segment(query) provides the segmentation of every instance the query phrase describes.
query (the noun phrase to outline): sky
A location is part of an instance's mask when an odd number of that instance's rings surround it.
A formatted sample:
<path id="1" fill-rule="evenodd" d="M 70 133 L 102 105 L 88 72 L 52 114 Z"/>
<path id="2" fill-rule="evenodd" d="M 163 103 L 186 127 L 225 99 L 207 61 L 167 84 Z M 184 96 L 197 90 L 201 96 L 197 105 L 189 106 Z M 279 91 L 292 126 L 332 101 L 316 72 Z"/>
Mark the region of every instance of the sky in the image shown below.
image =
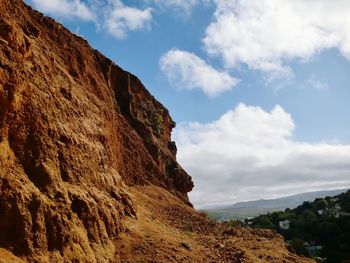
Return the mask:
<path id="1" fill-rule="evenodd" d="M 309 191 L 343 188 L 350 187 L 350 1 L 344 0 L 166 0 L 25 0 L 34 8 L 54 18 L 75 33 L 88 40 L 91 45 L 126 70 L 138 76 L 144 84 L 157 99 L 168 108 L 177 125 L 172 134 L 178 148 L 178 161 L 192 177 L 196 188 L 188 195 L 197 209 L 206 205 L 227 204 L 243 201 L 277 197 Z"/>

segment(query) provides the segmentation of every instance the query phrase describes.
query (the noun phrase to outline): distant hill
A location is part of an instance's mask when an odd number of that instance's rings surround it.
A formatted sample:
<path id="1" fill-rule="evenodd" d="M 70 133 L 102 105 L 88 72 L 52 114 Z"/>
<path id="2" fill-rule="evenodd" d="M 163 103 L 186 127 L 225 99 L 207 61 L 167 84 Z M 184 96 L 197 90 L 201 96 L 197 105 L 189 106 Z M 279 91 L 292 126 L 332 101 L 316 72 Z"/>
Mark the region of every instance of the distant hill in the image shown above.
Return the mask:
<path id="1" fill-rule="evenodd" d="M 337 189 L 339 190 L 320 191 L 312 192 L 308 192 L 289 196 L 273 199 L 262 199 L 253 201 L 241 202 L 236 203 L 232 206 L 228 206 L 227 209 L 234 208 L 283 208 L 281 209 L 290 208 L 294 208 L 301 204 L 302 202 L 307 201 L 312 201 L 317 198 L 322 198 L 328 196 L 334 196 L 342 193 L 347 191 L 349 189 Z"/>
<path id="2" fill-rule="evenodd" d="M 220 221 L 235 220 L 243 220 L 243 219 L 256 216 L 270 212 L 281 211 L 287 208 L 291 209 L 295 208 L 302 203 L 306 201 L 312 201 L 317 198 L 323 198 L 327 196 L 334 196 L 345 192 L 349 189 L 339 189 L 335 190 L 319 191 L 302 193 L 294 195 L 282 197 L 274 199 L 262 199 L 253 201 L 241 202 L 236 203 L 232 205 L 218 206 L 214 207 L 212 206 L 201 210 L 207 213 L 210 217 Z"/>

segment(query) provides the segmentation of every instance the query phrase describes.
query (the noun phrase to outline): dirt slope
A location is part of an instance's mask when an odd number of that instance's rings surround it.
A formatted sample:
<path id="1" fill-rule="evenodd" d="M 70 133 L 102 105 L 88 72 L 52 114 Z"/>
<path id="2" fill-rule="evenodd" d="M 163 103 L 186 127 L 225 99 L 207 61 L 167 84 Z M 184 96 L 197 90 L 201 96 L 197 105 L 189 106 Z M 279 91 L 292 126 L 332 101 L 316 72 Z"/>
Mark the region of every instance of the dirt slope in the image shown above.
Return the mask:
<path id="1" fill-rule="evenodd" d="M 290 262 L 304 262 L 287 252 L 280 237 L 269 232 L 251 250 L 246 240 L 258 240 L 263 232 L 253 232 L 239 229 L 227 238 L 217 226 L 205 220 L 191 208 L 187 194 L 193 187 L 191 177 L 176 163 L 176 145 L 171 140 L 171 130 L 175 125 L 166 109 L 147 91 L 139 80 L 90 47 L 86 41 L 71 33 L 59 24 L 26 6 L 21 0 L 0 0 L 0 248 L 0 259 L 5 262 L 21 262 L 18 258 L 30 262 L 176 262 L 180 261 L 203 262 L 236 262 L 240 258 L 246 262 L 255 262 L 259 250 L 273 254 Z M 153 245 L 149 248 L 142 247 L 149 238 Z"/>
<path id="2" fill-rule="evenodd" d="M 130 189 L 133 199 L 137 201 L 138 217 L 126 220 L 127 231 L 118 236 L 117 247 L 120 254 L 116 257 L 117 262 L 211 262 L 219 263 L 224 262 L 255 262 L 314 262 L 308 259 L 299 257 L 289 252 L 284 245 L 282 237 L 271 230 L 257 230 L 243 229 L 238 227 L 234 228 L 221 224 L 217 224 L 208 220 L 165 190 L 155 186 L 142 187 L 138 186 Z"/>

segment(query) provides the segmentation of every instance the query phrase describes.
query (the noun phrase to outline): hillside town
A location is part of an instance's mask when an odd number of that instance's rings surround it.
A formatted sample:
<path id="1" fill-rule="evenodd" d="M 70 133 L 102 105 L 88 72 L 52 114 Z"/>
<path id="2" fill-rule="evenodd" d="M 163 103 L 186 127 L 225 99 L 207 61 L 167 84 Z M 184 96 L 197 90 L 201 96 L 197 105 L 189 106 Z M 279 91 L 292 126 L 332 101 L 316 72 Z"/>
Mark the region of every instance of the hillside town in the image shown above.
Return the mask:
<path id="1" fill-rule="evenodd" d="M 244 220 L 243 225 L 255 228 L 267 228 L 274 229 L 284 237 L 287 246 L 297 254 L 312 258 L 317 262 L 324 262 L 331 263 L 342 262 L 350 257 L 350 191 L 333 197 L 318 198 L 311 202 L 305 202 L 294 209 L 286 209 L 285 211 L 275 212 Z"/>

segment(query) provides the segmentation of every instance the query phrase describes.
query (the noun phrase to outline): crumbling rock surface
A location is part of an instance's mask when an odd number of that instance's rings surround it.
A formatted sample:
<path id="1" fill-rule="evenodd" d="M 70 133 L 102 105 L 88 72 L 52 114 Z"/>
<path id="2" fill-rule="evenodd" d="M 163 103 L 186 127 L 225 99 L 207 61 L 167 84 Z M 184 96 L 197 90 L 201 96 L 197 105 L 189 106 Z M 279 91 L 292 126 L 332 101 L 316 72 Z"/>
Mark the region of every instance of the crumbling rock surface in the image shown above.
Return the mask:
<path id="1" fill-rule="evenodd" d="M 157 185 L 166 189 L 188 203 L 187 193 L 193 186 L 191 179 L 177 163 L 170 132 L 175 125 L 166 109 L 150 94 L 136 77 L 120 68 L 88 45 L 86 41 L 71 33 L 59 24 L 28 7 L 20 0 L 0 0 L 0 199 L 0 246 L 12 251 L 15 255 L 39 262 L 58 262 L 62 261 L 83 262 L 107 262 L 113 260 L 116 252 L 112 240 L 124 229 L 123 218 L 137 215 L 127 190 L 128 185 Z"/>
<path id="2" fill-rule="evenodd" d="M 282 237 L 273 230 L 241 228 L 229 222 L 219 224 L 209 220 L 176 198 L 163 189 L 153 186 L 134 186 L 130 190 L 137 202 L 138 218 L 126 218 L 126 224 L 130 232 L 121 234 L 116 242 L 118 251 L 117 262 L 160 262 L 175 263 L 179 262 L 238 263 L 291 263 L 308 263 L 315 262 L 310 259 L 300 257 L 287 250 Z"/>
<path id="3" fill-rule="evenodd" d="M 281 237 L 271 232 L 257 232 L 246 230 L 229 230 L 204 218 L 191 207 L 186 194 L 194 188 L 191 178 L 176 161 L 176 145 L 171 140 L 171 131 L 175 125 L 168 112 L 145 88 L 137 77 L 121 69 L 111 61 L 89 46 L 85 40 L 71 33 L 58 23 L 25 5 L 21 0 L 0 0 L 0 262 L 138 262 L 256 262 L 257 256 L 263 262 L 309 262 L 288 252 Z"/>

